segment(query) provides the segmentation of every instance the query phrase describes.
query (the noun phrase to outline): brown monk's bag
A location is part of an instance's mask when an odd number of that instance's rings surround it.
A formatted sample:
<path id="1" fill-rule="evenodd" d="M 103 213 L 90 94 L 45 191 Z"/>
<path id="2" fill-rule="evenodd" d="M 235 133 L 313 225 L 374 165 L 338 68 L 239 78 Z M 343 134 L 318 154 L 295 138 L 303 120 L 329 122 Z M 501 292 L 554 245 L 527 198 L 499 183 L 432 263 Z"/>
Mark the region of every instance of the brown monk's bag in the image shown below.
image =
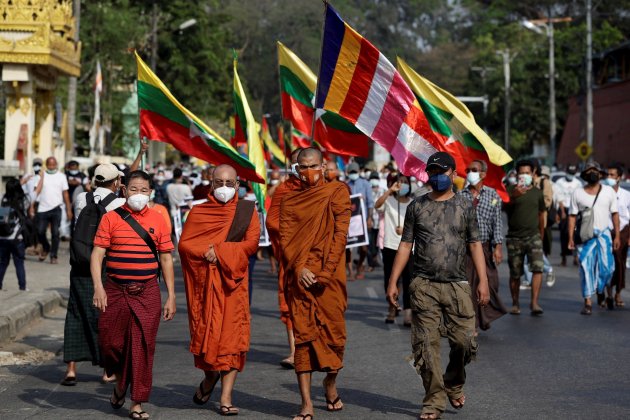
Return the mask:
<path id="1" fill-rule="evenodd" d="M 225 242 L 240 242 L 242 241 L 251 222 L 251 218 L 255 207 L 255 202 L 253 201 L 243 199 L 238 201 L 234 217 Z"/>

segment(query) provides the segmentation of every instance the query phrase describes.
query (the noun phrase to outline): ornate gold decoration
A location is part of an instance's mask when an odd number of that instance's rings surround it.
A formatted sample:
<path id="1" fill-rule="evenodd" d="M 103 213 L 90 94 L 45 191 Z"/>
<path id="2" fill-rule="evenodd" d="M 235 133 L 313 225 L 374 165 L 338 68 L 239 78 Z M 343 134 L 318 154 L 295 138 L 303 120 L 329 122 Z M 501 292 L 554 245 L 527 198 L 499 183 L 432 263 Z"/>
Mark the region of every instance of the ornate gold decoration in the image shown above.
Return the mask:
<path id="1" fill-rule="evenodd" d="M 0 62 L 27 64 L 49 65 L 61 72 L 71 76 L 80 76 L 80 61 L 81 43 L 74 41 L 75 25 L 71 0 L 0 0 Z"/>

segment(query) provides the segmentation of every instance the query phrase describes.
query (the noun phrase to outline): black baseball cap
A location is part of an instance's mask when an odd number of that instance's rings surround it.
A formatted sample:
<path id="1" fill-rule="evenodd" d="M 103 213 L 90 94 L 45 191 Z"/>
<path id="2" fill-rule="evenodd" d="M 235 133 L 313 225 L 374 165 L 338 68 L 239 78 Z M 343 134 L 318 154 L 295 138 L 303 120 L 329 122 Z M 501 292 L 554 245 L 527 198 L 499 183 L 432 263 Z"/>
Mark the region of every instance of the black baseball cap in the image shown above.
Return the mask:
<path id="1" fill-rule="evenodd" d="M 427 171 L 431 166 L 436 166 L 444 170 L 452 169 L 455 170 L 456 166 L 455 161 L 451 155 L 446 152 L 437 152 L 431 155 L 427 161 L 426 167 Z"/>

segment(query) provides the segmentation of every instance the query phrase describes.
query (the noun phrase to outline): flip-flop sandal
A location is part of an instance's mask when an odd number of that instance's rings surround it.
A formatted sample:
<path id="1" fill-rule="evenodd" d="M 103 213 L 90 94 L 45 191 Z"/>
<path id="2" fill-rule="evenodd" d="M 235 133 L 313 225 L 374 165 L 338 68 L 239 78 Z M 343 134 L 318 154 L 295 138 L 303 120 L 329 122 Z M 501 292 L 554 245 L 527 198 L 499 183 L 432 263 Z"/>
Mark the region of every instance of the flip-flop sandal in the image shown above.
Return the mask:
<path id="1" fill-rule="evenodd" d="M 63 386 L 75 386 L 77 383 L 76 377 L 74 376 L 66 376 L 61 382 L 60 384 Z"/>
<path id="2" fill-rule="evenodd" d="M 590 305 L 585 305 L 581 311 L 580 313 L 583 315 L 592 315 L 592 306 Z"/>
<path id="3" fill-rule="evenodd" d="M 207 392 L 204 392 L 203 386 L 205 380 L 206 379 L 202 380 L 199 386 L 198 391 L 201 395 L 201 398 L 198 397 L 197 392 L 193 395 L 193 402 L 198 405 L 203 405 L 207 403 L 209 401 L 211 393 L 212 393 L 216 385 L 216 381 L 210 388 Z"/>
<path id="4" fill-rule="evenodd" d="M 131 411 L 128 416 L 130 418 L 136 420 L 146 420 L 150 419 L 150 416 L 144 411 Z M 143 416 L 145 414 L 148 416 Z"/>
<path id="5" fill-rule="evenodd" d="M 115 386 L 111 397 L 110 398 L 110 405 L 115 409 L 119 409 L 124 405 L 126 393 L 121 396 L 117 394 L 116 388 Z"/>
<path id="6" fill-rule="evenodd" d="M 441 417 L 441 413 L 436 413 L 432 412 L 430 413 L 422 413 L 418 416 L 418 420 L 427 420 L 440 419 Z M 422 417 L 428 415 L 433 417 Z"/>
<path id="7" fill-rule="evenodd" d="M 521 312 L 519 307 L 514 305 L 514 307 L 513 305 L 510 311 L 510 314 L 515 315 L 520 315 Z"/>
<path id="8" fill-rule="evenodd" d="M 294 418 L 300 418 L 304 420 L 311 419 L 313 419 L 314 418 L 312 414 L 297 414 L 299 415 L 295 415 Z"/>
<path id="9" fill-rule="evenodd" d="M 452 407 L 457 410 L 461 409 L 464 407 L 465 403 L 465 395 L 460 396 L 462 397 L 457 398 L 453 398 L 449 397 L 449 402 Z M 462 399 L 463 399 L 463 401 L 459 401 Z M 455 404 L 457 403 L 458 405 Z"/>
<path id="10" fill-rule="evenodd" d="M 292 362 L 288 359 L 283 359 L 280 363 L 281 366 L 286 369 L 294 369 L 295 367 L 294 362 Z"/>
<path id="11" fill-rule="evenodd" d="M 341 401 L 341 400 L 340 396 L 336 396 L 338 397 L 333 401 L 331 401 L 327 398 L 326 397 L 327 411 L 332 412 L 342 411 L 343 410 L 343 406 L 339 408 L 335 408 L 335 405 Z M 327 407 L 330 405 L 332 408 Z"/>
<path id="12" fill-rule="evenodd" d="M 239 414 L 239 410 L 235 407 L 230 405 L 231 406 L 220 406 L 219 411 L 222 416 L 235 416 Z"/>

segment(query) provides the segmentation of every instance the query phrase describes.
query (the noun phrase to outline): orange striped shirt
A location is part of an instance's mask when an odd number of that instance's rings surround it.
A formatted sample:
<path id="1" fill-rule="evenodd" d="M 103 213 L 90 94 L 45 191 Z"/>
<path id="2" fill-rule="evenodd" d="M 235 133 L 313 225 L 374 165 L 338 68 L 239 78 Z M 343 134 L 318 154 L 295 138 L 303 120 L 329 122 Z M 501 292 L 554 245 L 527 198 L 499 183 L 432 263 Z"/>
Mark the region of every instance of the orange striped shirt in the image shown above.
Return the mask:
<path id="1" fill-rule="evenodd" d="M 157 277 L 158 265 L 153 254 L 142 238 L 114 210 L 103 215 L 95 237 L 94 245 L 106 249 L 106 271 L 109 278 L 119 283 L 134 282 L 142 282 L 153 280 Z M 147 231 L 154 242 L 159 253 L 172 251 L 174 247 L 171 241 L 170 234 L 163 217 L 160 213 L 147 207 L 139 212 L 134 212 L 125 204 L 122 209 L 129 211 L 134 219 Z"/>

